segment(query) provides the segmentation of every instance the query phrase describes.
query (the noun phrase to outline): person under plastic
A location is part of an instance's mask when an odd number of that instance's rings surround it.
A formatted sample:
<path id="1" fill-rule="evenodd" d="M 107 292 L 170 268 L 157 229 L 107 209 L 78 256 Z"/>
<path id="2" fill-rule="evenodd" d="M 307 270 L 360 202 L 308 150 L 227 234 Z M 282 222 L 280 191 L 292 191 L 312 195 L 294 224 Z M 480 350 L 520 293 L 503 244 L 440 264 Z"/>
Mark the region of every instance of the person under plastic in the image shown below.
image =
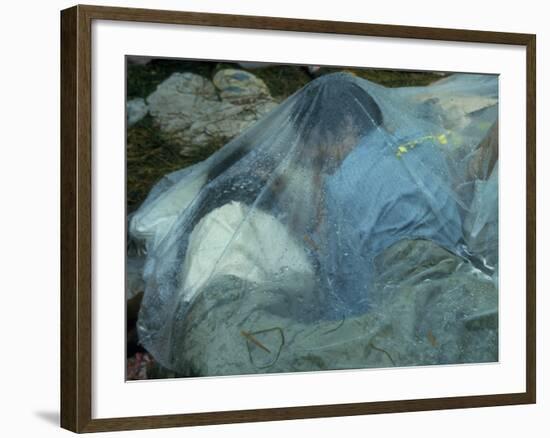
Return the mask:
<path id="1" fill-rule="evenodd" d="M 271 311 L 302 321 L 339 319 L 364 313 L 376 302 L 376 291 L 372 291 L 374 259 L 384 250 L 402 239 L 426 239 L 460 256 L 465 253 L 460 200 L 454 189 L 453 174 L 442 150 L 451 142 L 440 125 L 417 115 L 412 107 L 396 106 L 396 97 L 385 88 L 346 74 L 334 74 L 317 79 L 289 98 L 274 111 L 204 162 L 170 175 L 158 184 L 129 223 L 132 237 L 144 240 L 148 255 L 144 273 L 146 285 L 138 326 L 141 342 L 167 368 L 174 362 L 173 347 L 181 335 L 176 329 L 187 314 L 196 296 L 213 284 L 233 284 L 262 286 L 286 296 L 282 305 L 270 307 Z M 263 295 L 255 294 L 260 305 Z"/>

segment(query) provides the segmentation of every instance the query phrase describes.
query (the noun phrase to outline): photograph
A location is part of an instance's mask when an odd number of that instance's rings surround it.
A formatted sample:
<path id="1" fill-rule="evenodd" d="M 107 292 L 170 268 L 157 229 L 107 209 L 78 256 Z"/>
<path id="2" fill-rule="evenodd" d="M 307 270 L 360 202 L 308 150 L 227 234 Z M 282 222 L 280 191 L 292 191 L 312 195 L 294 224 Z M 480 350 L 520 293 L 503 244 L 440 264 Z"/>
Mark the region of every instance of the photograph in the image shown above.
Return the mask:
<path id="1" fill-rule="evenodd" d="M 393 70 L 371 67 L 283 64 L 234 60 L 207 60 L 125 55 L 126 117 L 126 264 L 126 380 L 136 380 L 432 366 L 496 363 L 499 359 L 499 75 L 473 72 Z"/>

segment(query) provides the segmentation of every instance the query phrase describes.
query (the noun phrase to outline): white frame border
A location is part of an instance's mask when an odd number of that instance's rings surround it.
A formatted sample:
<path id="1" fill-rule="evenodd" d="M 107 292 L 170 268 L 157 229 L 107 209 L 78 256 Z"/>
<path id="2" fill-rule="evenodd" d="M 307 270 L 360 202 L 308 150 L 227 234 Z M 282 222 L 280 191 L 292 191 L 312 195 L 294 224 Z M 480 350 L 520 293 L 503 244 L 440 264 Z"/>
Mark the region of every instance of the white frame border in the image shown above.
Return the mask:
<path id="1" fill-rule="evenodd" d="M 94 20 L 92 24 L 92 237 L 92 418 L 139 416 L 377 401 L 526 392 L 525 334 L 526 302 L 525 283 L 526 104 L 525 47 L 421 40 L 175 25 Z M 124 131 L 124 58 L 125 54 L 206 59 L 229 59 L 321 65 L 349 65 L 386 68 L 445 71 L 470 71 L 500 74 L 500 332 L 500 362 L 494 364 L 427 367 L 186 379 L 138 382 L 124 382 L 125 366 L 124 317 L 125 190 Z M 369 53 L 368 59 L 363 60 L 360 53 Z"/>

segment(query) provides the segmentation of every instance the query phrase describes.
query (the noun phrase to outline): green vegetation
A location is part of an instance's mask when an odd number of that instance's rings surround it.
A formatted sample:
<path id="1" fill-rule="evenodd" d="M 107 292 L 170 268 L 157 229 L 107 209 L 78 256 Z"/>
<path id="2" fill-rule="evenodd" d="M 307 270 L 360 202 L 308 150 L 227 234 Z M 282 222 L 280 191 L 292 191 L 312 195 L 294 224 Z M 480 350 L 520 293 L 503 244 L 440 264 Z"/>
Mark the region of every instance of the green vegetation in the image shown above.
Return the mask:
<path id="1" fill-rule="evenodd" d="M 306 69 L 298 66 L 284 65 L 277 66 L 269 66 L 264 68 L 252 70 L 251 72 L 264 81 L 268 87 L 272 96 L 280 102 L 301 88 L 313 79 L 313 77 L 309 75 Z"/>
<path id="2" fill-rule="evenodd" d="M 224 139 L 216 140 L 206 146 L 185 148 L 186 155 L 180 153 L 181 147 L 172 145 L 166 142 L 159 130 L 154 124 L 152 118 L 148 115 L 135 125 L 128 129 L 127 136 L 126 160 L 127 172 L 127 203 L 128 213 L 136 210 L 143 201 L 154 184 L 166 174 L 204 160 L 224 144 Z"/>
<path id="3" fill-rule="evenodd" d="M 430 72 L 406 71 L 357 68 L 328 68 L 324 67 L 320 69 L 320 73 L 323 74 L 331 73 L 341 71 L 346 71 L 360 77 L 382 85 L 388 87 L 420 86 L 424 86 L 442 78 L 442 75 Z"/>
<path id="4" fill-rule="evenodd" d="M 130 99 L 138 97 L 146 97 L 153 92 L 160 83 L 176 72 L 192 72 L 209 78 L 216 66 L 216 63 L 192 61 L 163 59 L 156 59 L 149 62 L 149 64 L 143 65 L 127 63 L 127 98 Z"/>

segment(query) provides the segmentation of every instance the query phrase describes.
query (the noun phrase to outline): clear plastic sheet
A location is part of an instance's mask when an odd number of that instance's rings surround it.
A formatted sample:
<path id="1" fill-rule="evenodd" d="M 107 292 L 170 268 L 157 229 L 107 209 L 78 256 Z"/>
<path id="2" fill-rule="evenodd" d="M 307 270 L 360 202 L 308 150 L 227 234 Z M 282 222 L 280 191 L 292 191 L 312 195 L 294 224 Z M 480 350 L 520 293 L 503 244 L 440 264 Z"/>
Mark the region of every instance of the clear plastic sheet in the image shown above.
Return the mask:
<path id="1" fill-rule="evenodd" d="M 400 242 L 429 242 L 430 247 L 444 252 L 470 281 L 483 283 L 483 303 L 488 316 L 496 306 L 496 294 L 485 292 L 495 284 L 498 271 L 498 145 L 497 141 L 498 81 L 494 75 L 453 75 L 427 87 L 386 88 L 348 74 L 338 73 L 320 77 L 304 87 L 204 162 L 166 176 L 155 186 L 142 206 L 130 219 L 130 236 L 145 247 L 147 256 L 143 274 L 145 291 L 138 322 L 139 340 L 163 366 L 190 375 L 298 370 L 296 361 L 285 362 L 289 368 L 268 361 L 258 368 L 196 369 L 197 351 L 207 351 L 207 344 L 233 331 L 241 346 L 248 347 L 248 361 L 253 364 L 253 354 L 267 350 L 255 336 L 272 336 L 276 344 L 291 324 L 299 333 L 329 329 L 345 321 L 379 320 L 387 312 L 395 312 L 396 295 L 410 290 L 402 286 L 411 278 L 391 276 L 395 265 L 418 268 L 416 259 L 398 251 L 399 261 L 388 256 Z M 446 311 L 461 312 L 460 328 L 478 314 L 451 300 L 451 285 L 444 291 Z M 229 329 L 225 321 L 208 321 L 208 330 L 195 339 L 190 333 L 217 309 L 229 309 L 224 318 L 235 322 Z M 360 322 L 352 335 L 349 328 L 334 333 L 331 345 L 348 343 L 351 336 L 370 336 Z M 252 335 L 246 327 L 253 313 L 256 326 L 277 320 L 279 330 Z M 327 369 L 369 366 L 364 356 L 344 362 L 326 364 Z M 226 343 L 221 347 L 228 355 L 226 363 L 237 363 L 231 355 L 239 349 Z M 191 312 L 197 300 L 208 303 L 207 313 Z M 438 311 L 425 305 L 414 318 L 428 320 L 426 313 Z M 437 363 L 435 358 L 411 359 L 398 363 Z M 479 355 L 453 356 L 461 361 L 479 360 Z M 423 275 L 415 285 L 422 289 L 431 277 Z M 300 359 L 300 348 L 294 348 L 295 360 Z M 452 273 L 435 272 L 435 279 Z"/>

